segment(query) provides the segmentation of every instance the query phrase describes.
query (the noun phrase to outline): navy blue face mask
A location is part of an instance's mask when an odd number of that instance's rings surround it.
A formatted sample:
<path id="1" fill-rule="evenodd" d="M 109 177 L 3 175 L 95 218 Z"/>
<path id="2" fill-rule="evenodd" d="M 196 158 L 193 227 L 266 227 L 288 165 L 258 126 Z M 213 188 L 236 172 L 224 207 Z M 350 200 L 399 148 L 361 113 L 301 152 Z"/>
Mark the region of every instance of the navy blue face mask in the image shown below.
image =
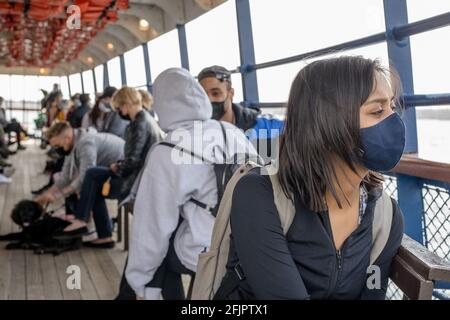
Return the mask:
<path id="1" fill-rule="evenodd" d="M 405 127 L 403 121 L 397 113 L 394 113 L 374 126 L 366 128 L 360 129 L 361 145 L 361 153 L 358 157 L 358 162 L 360 163 L 366 168 L 373 171 L 382 172 L 388 171 L 395 167 L 400 160 L 405 146 Z"/>

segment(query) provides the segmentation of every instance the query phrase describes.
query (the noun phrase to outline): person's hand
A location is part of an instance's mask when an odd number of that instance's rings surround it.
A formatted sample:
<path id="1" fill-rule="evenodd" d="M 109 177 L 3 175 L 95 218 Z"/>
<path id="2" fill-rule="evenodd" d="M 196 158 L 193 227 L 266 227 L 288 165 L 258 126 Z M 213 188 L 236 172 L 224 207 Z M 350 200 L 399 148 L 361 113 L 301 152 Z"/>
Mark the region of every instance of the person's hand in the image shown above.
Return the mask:
<path id="1" fill-rule="evenodd" d="M 112 172 L 117 173 L 117 172 L 119 169 L 118 165 L 116 164 L 118 163 L 114 163 L 110 165 L 110 169 Z"/>
<path id="2" fill-rule="evenodd" d="M 136 296 L 136 300 L 145 300 L 145 298 L 141 296 Z"/>
<path id="3" fill-rule="evenodd" d="M 35 201 L 42 206 L 47 205 L 45 204 L 51 203 L 55 201 L 55 196 L 50 192 L 46 192 L 35 198 Z"/>

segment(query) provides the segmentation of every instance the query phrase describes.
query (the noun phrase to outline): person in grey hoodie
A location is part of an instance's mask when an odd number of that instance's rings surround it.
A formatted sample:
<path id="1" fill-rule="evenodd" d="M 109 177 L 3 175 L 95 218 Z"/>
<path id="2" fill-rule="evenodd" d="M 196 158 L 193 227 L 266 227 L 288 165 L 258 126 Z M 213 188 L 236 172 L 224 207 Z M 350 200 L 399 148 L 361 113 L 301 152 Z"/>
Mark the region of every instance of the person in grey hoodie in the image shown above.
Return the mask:
<path id="1" fill-rule="evenodd" d="M 168 134 L 163 142 L 152 147 L 142 174 L 134 206 L 134 213 L 128 261 L 125 273 L 127 280 L 139 299 L 159 299 L 167 272 L 195 274 L 199 254 L 208 250 L 215 218 L 209 211 L 190 200 L 194 199 L 214 208 L 218 200 L 215 172 L 211 163 L 229 163 L 230 159 L 235 159 L 237 154 L 246 153 L 252 157 L 257 157 L 256 151 L 239 129 L 228 123 L 224 123 L 211 119 L 212 107 L 207 95 L 204 90 L 186 69 L 172 68 L 161 73 L 155 81 L 153 89 L 154 99 L 154 110 L 158 114 L 160 127 Z M 190 157 L 189 151 L 202 156 L 206 162 Z M 170 148 L 164 142 L 174 144 L 177 148 Z M 227 143 L 225 145 L 223 134 L 225 134 Z M 185 152 L 176 149 L 183 148 Z"/>
<path id="2" fill-rule="evenodd" d="M 112 134 L 104 133 L 99 133 L 94 129 L 73 129 L 68 122 L 58 122 L 51 127 L 47 132 L 47 139 L 52 147 L 61 148 L 65 156 L 64 164 L 60 178 L 56 180 L 55 184 L 42 194 L 35 198 L 35 201 L 43 205 L 51 203 L 60 198 L 65 198 L 75 193 L 80 194 L 85 174 L 88 169 L 96 165 L 105 166 L 109 166 L 114 163 L 123 158 L 124 140 Z M 73 230 L 79 228 L 75 224 L 71 224 L 66 231 Z"/>

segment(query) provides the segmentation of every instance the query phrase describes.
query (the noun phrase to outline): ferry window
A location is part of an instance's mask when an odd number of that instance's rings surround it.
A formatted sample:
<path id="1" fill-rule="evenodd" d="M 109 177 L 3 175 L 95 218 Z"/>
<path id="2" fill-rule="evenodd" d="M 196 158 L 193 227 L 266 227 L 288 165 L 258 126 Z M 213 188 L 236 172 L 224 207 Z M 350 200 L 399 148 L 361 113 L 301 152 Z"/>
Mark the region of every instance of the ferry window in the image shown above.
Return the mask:
<path id="1" fill-rule="evenodd" d="M 307 52 L 385 31 L 384 10 L 382 0 L 369 0 L 363 1 L 357 0 L 337 1 L 321 0 L 308 2 L 306 10 L 304 1 L 280 0 L 274 5 L 273 1 L 264 1 L 250 0 L 256 60 L 258 62 L 265 62 Z"/>
<path id="2" fill-rule="evenodd" d="M 220 65 L 228 69 L 234 69 L 240 65 L 238 33 L 236 19 L 236 14 L 235 1 L 227 1 L 209 12 L 186 24 L 187 43 L 188 47 L 191 73 L 196 76 L 203 68 L 213 65 Z"/>
<path id="3" fill-rule="evenodd" d="M 10 82 L 11 80 L 10 91 L 10 100 L 15 101 L 22 101 L 24 100 L 25 92 L 25 77 L 21 75 L 11 75 Z"/>
<path id="4" fill-rule="evenodd" d="M 417 122 L 417 132 L 419 156 L 424 159 L 434 161 L 445 163 L 450 163 L 450 152 L 448 134 L 448 129 L 450 126 L 450 120 L 448 116 L 450 113 L 450 106 L 425 106 L 416 108 Z"/>
<path id="5" fill-rule="evenodd" d="M 389 66 L 389 61 L 387 51 L 387 45 L 383 43 L 378 44 L 352 50 L 344 51 L 329 55 L 275 67 L 257 70 L 259 90 L 259 98 L 261 102 L 286 102 L 288 99 L 288 95 L 293 81 L 298 72 L 307 64 L 320 59 L 342 56 L 343 55 L 360 55 L 367 58 L 380 60 L 381 64 L 385 66 Z"/>
<path id="6" fill-rule="evenodd" d="M 63 96 L 64 99 L 69 99 L 70 97 L 68 85 L 67 81 L 67 77 L 63 76 L 65 77 L 60 77 L 60 86 Z"/>
<path id="7" fill-rule="evenodd" d="M 8 75 L 0 75 L 0 96 L 4 98 L 5 100 L 9 100 L 10 98 L 10 76 Z"/>
<path id="8" fill-rule="evenodd" d="M 152 80 L 154 81 L 159 74 L 163 71 L 169 68 L 174 67 L 180 67 L 181 65 L 178 37 L 177 30 L 175 29 L 156 38 L 152 40 L 148 43 L 149 49 L 150 64 L 151 68 Z"/>
<path id="9" fill-rule="evenodd" d="M 95 90 L 93 80 L 92 71 L 90 70 L 86 71 L 85 71 L 82 73 L 83 77 L 84 87 L 85 93 L 90 94 L 90 97 L 92 101 L 95 101 Z"/>
<path id="10" fill-rule="evenodd" d="M 98 65 L 94 70 L 96 77 L 97 90 L 100 92 L 102 92 L 104 87 L 103 76 L 103 69 L 104 69 L 103 65 Z"/>
<path id="11" fill-rule="evenodd" d="M 40 90 L 41 89 L 48 91 L 46 92 L 51 92 L 55 83 L 60 84 L 59 78 L 58 77 L 50 76 L 38 76 L 38 81 L 34 82 L 34 86 L 36 86 L 33 90 L 33 94 L 38 93 L 39 99 L 40 100 L 43 96 Z"/>
<path id="12" fill-rule="evenodd" d="M 108 64 L 109 84 L 111 86 L 113 86 L 117 88 L 121 88 L 122 86 L 122 82 L 120 66 L 120 59 L 121 58 L 117 57 L 108 61 L 107 66 Z"/>
<path id="13" fill-rule="evenodd" d="M 146 83 L 145 65 L 142 46 L 139 46 L 129 51 L 124 54 L 127 76 L 127 85 L 133 87 L 145 87 Z"/>
<path id="14" fill-rule="evenodd" d="M 81 82 L 81 78 L 79 73 L 76 73 L 69 76 L 71 90 L 72 94 L 80 93 L 81 95 L 82 91 Z"/>
<path id="15" fill-rule="evenodd" d="M 428 2 L 421 0 L 407 0 L 408 18 L 409 22 L 413 22 L 424 19 L 445 13 L 450 12 L 450 1 L 436 1 Z"/>
<path id="16" fill-rule="evenodd" d="M 450 39 L 450 27 L 447 27 L 412 36 L 410 38 L 413 69 L 414 85 L 414 91 L 418 94 L 443 93 L 449 92 L 450 86 L 449 76 L 450 64 L 449 58 L 450 52 L 447 42 L 443 39 Z"/>
<path id="17" fill-rule="evenodd" d="M 50 92 L 52 87 L 42 87 L 40 84 L 40 78 L 42 77 L 34 76 L 25 76 L 24 79 L 25 90 L 24 91 L 24 100 L 27 101 L 31 101 L 35 102 L 38 101 L 43 98 L 43 95 L 40 89 L 42 88 L 43 89 L 49 92 L 49 90 Z"/>

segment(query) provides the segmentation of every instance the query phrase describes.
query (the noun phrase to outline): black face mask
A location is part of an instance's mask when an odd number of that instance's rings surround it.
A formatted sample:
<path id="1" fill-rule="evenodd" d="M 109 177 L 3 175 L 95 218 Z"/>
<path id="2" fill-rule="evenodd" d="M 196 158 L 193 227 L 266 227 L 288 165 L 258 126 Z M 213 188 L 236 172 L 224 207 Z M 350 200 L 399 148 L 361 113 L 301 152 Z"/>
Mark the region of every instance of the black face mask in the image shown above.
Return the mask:
<path id="1" fill-rule="evenodd" d="M 67 151 L 62 147 L 57 147 L 56 149 L 55 147 L 55 152 L 61 156 L 66 156 L 70 154 L 71 150 L 67 150 Z"/>
<path id="2" fill-rule="evenodd" d="M 220 120 L 223 116 L 225 113 L 225 104 L 226 100 L 222 101 L 224 102 L 211 102 L 212 108 L 213 109 L 212 116 L 211 118 L 215 120 Z"/>
<path id="3" fill-rule="evenodd" d="M 131 121 L 131 119 L 129 115 L 126 115 L 122 114 L 122 113 L 119 109 L 118 114 L 119 115 L 121 119 L 128 121 Z"/>

